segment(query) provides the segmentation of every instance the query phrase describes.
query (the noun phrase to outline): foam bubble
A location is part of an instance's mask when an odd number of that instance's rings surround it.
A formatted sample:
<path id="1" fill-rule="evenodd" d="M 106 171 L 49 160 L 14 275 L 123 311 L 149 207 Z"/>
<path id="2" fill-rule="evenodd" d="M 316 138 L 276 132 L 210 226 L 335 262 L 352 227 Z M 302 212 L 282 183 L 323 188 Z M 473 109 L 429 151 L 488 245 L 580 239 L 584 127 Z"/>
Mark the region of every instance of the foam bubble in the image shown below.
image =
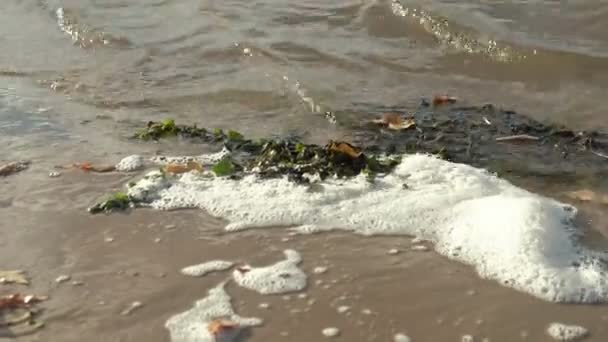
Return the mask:
<path id="1" fill-rule="evenodd" d="M 248 265 L 240 267 L 233 272 L 233 277 L 236 283 L 241 286 L 255 291 L 262 294 L 280 294 L 302 290 L 306 287 L 307 277 L 305 273 L 297 266 L 302 260 L 300 254 L 294 250 L 285 250 L 284 252 L 286 259 L 270 266 L 254 268 Z"/>
<path id="2" fill-rule="evenodd" d="M 411 338 L 406 335 L 402 333 L 399 333 L 394 335 L 394 342 L 411 342 Z"/>
<path id="3" fill-rule="evenodd" d="M 561 341 L 574 341 L 580 339 L 584 337 L 588 334 L 588 330 L 582 326 L 572 325 L 568 325 L 560 323 L 554 322 L 549 325 L 547 329 L 547 334 L 556 340 Z"/>
<path id="4" fill-rule="evenodd" d="M 165 326 L 170 332 L 171 342 L 206 342 L 233 341 L 239 334 L 243 328 L 261 325 L 263 320 L 256 318 L 245 318 L 235 314 L 231 304 L 231 298 L 226 292 L 224 288 L 225 283 L 222 283 L 209 291 L 207 296 L 194 304 L 193 308 L 189 310 L 171 317 L 166 321 Z M 222 334 L 221 339 L 211 334 L 208 328 L 209 323 L 218 319 L 228 319 L 233 322 L 238 324 L 238 329 L 231 329 L 227 334 Z"/>
<path id="5" fill-rule="evenodd" d="M 209 273 L 219 271 L 223 271 L 228 269 L 232 267 L 234 263 L 230 261 L 220 260 L 213 260 L 207 262 L 196 265 L 189 266 L 182 269 L 181 272 L 182 274 L 191 276 L 196 277 L 201 277 Z"/>
<path id="6" fill-rule="evenodd" d="M 129 172 L 138 170 L 144 167 L 144 159 L 142 156 L 138 155 L 132 155 L 124 158 L 118 163 L 115 166 L 116 170 L 118 171 L 125 172 Z"/>
<path id="7" fill-rule="evenodd" d="M 156 192 L 152 197 L 152 187 L 146 187 L 148 197 L 153 199 L 151 206 L 158 209 L 170 209 L 200 207 L 231 222 L 227 228 L 236 229 L 276 226 L 306 227 L 307 232 L 337 229 L 349 230 L 363 235 L 394 234 L 412 235 L 433 243 L 438 253 L 474 266 L 481 276 L 549 301 L 584 302 L 608 301 L 603 255 L 591 251 L 576 242 L 579 233 L 571 224 L 577 212 L 574 207 L 528 192 L 483 170 L 466 165 L 447 162 L 428 155 L 403 155 L 402 161 L 392 173 L 370 184 L 364 175 L 347 180 L 329 179 L 316 185 L 316 191 L 310 191 L 307 186 L 293 183 L 284 178 L 262 180 L 251 174 L 237 180 L 186 173 L 172 180 L 170 186 L 155 186 Z M 410 189 L 404 190 L 402 185 L 406 181 Z"/>
<path id="8" fill-rule="evenodd" d="M 335 337 L 339 335 L 340 334 L 340 330 L 338 328 L 334 327 L 329 327 L 322 330 L 322 334 L 326 337 Z"/>

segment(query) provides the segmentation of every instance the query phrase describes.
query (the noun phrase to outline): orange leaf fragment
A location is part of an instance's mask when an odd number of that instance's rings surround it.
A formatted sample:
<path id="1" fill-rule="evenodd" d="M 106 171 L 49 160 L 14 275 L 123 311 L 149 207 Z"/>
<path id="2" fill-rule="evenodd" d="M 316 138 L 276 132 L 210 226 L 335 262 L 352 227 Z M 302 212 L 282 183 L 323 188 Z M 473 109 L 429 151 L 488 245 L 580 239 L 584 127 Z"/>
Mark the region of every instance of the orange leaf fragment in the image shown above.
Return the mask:
<path id="1" fill-rule="evenodd" d="M 218 319 L 212 321 L 208 323 L 207 328 L 210 333 L 214 336 L 218 336 L 223 334 L 228 331 L 230 331 L 234 329 L 239 327 L 239 324 L 233 321 L 222 319 Z"/>
<path id="2" fill-rule="evenodd" d="M 188 161 L 184 166 L 184 164 L 172 163 L 165 165 L 164 170 L 164 171 L 168 173 L 179 174 L 189 172 L 194 170 L 195 171 L 202 172 L 203 170 L 203 166 L 197 162 L 192 161 Z"/>
<path id="3" fill-rule="evenodd" d="M 402 130 L 410 128 L 416 125 L 414 118 L 403 119 L 400 114 L 396 113 L 386 113 L 381 117 L 383 118 L 372 120 L 373 124 L 374 123 L 388 126 L 389 129 L 398 130 Z"/>
<path id="4" fill-rule="evenodd" d="M 7 309 L 12 309 L 27 306 L 30 304 L 46 300 L 49 298 L 45 296 L 40 296 L 28 295 L 24 296 L 20 294 L 13 294 L 6 296 L 0 297 L 0 310 Z"/>
<path id="5" fill-rule="evenodd" d="M 457 98 L 446 95 L 438 95 L 434 97 L 433 101 L 433 105 L 436 106 L 448 104 L 452 104 L 456 102 L 457 100 Z"/>
<path id="6" fill-rule="evenodd" d="M 348 143 L 344 142 L 337 142 L 331 141 L 328 145 L 328 149 L 331 151 L 343 153 L 347 155 L 352 158 L 356 158 L 360 157 L 362 153 L 360 149 Z"/>

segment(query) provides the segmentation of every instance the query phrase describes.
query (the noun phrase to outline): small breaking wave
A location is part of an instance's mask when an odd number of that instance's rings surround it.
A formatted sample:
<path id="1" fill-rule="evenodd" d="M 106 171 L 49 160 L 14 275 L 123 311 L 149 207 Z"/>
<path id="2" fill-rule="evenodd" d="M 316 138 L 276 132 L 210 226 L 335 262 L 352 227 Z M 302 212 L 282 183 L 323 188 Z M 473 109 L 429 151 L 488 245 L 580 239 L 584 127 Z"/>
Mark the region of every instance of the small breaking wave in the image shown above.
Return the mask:
<path id="1" fill-rule="evenodd" d="M 473 37 L 466 33 L 454 31 L 447 19 L 435 16 L 428 12 L 421 9 L 411 8 L 403 6 L 398 0 L 392 0 L 392 11 L 395 15 L 416 20 L 423 29 L 434 36 L 440 43 L 455 49 L 472 54 L 477 54 L 486 56 L 498 62 L 512 62 L 528 58 L 527 56 L 515 50 L 514 48 L 500 44 L 495 40 L 482 41 Z"/>
<path id="2" fill-rule="evenodd" d="M 89 48 L 101 46 L 107 46 L 128 47 L 133 44 L 125 37 L 117 37 L 110 34 L 85 25 L 80 22 L 75 14 L 63 8 L 58 8 L 55 12 L 58 25 L 62 31 L 71 36 L 73 42 L 83 48 Z"/>

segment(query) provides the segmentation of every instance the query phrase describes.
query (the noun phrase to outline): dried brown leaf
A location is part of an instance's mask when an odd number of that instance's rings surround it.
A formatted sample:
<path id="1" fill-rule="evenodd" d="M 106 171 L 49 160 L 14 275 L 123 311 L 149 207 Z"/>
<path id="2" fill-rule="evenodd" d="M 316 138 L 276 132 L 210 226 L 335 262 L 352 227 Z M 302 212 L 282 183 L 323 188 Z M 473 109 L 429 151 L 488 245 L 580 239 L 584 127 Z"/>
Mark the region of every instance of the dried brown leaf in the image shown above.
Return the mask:
<path id="1" fill-rule="evenodd" d="M 356 158 L 360 157 L 362 153 L 360 149 L 348 143 L 344 142 L 338 142 L 330 141 L 328 148 L 331 151 L 343 153 L 347 155 L 352 158 Z"/>
<path id="2" fill-rule="evenodd" d="M 230 331 L 239 327 L 238 323 L 230 320 L 222 319 L 217 319 L 208 323 L 207 328 L 210 333 L 215 337 L 220 336 L 225 333 L 225 332 Z"/>
<path id="3" fill-rule="evenodd" d="M 184 166 L 184 164 L 170 163 L 164 166 L 164 171 L 168 173 L 179 174 L 194 171 L 202 172 L 203 171 L 203 167 L 200 163 L 192 161 L 188 161 Z"/>
<path id="4" fill-rule="evenodd" d="M 447 95 L 436 95 L 433 100 L 433 104 L 434 106 L 438 106 L 448 104 L 452 104 L 456 102 L 457 102 L 458 99 L 456 97 L 452 97 Z"/>
<path id="5" fill-rule="evenodd" d="M 22 171 L 28 168 L 30 164 L 30 161 L 18 161 L 16 162 L 12 162 L 4 165 L 0 165 L 0 176 L 8 176 L 15 173 Z"/>

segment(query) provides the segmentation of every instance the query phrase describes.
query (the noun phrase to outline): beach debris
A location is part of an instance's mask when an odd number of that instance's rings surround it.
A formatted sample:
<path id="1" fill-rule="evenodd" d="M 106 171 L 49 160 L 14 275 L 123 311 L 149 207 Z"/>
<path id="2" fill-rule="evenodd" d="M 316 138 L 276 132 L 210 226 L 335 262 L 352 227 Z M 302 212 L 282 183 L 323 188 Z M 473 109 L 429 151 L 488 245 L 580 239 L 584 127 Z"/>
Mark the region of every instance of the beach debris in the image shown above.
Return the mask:
<path id="1" fill-rule="evenodd" d="M 119 314 L 123 316 L 127 316 L 129 315 L 136 310 L 143 307 L 144 305 L 142 302 L 138 301 L 134 301 L 125 309 Z"/>
<path id="2" fill-rule="evenodd" d="M 212 321 L 207 324 L 207 328 L 210 334 L 216 338 L 221 338 L 228 334 L 232 334 L 234 330 L 240 327 L 238 323 L 230 320 L 222 319 L 217 319 Z"/>
<path id="3" fill-rule="evenodd" d="M 135 136 L 140 139 L 145 140 L 153 139 L 154 140 L 159 140 L 160 138 L 164 138 L 177 135 L 179 131 L 173 119 L 166 119 L 160 122 L 156 122 L 150 121 L 145 129 L 138 131 Z"/>
<path id="4" fill-rule="evenodd" d="M 130 196 L 124 192 L 116 192 L 116 193 L 104 201 L 96 204 L 89 208 L 88 210 L 91 214 L 95 214 L 104 212 L 106 213 L 110 213 L 116 210 L 125 210 L 132 206 L 133 202 Z"/>
<path id="5" fill-rule="evenodd" d="M 52 178 L 56 178 L 61 176 L 61 173 L 56 171 L 53 171 L 49 172 L 49 177 Z"/>
<path id="6" fill-rule="evenodd" d="M 196 265 L 194 265 L 183 268 L 180 272 L 185 275 L 196 277 L 201 277 L 213 272 L 222 271 L 226 270 L 233 267 L 234 263 L 230 261 L 220 260 L 213 260 L 207 262 Z"/>
<path id="7" fill-rule="evenodd" d="M 405 334 L 401 333 L 398 333 L 394 335 L 393 341 L 396 342 L 411 342 L 411 341 L 410 337 Z"/>
<path id="8" fill-rule="evenodd" d="M 391 255 L 395 255 L 399 254 L 400 250 L 395 248 L 388 250 L 387 254 Z"/>
<path id="9" fill-rule="evenodd" d="M 203 166 L 199 163 L 194 161 L 188 161 L 184 164 L 174 163 L 170 163 L 166 164 L 163 168 L 164 172 L 172 174 L 179 174 L 186 173 L 192 171 L 203 172 L 204 170 Z"/>
<path id="10" fill-rule="evenodd" d="M 329 267 L 322 266 L 318 266 L 313 269 L 313 273 L 316 274 L 322 274 L 327 272 L 328 268 Z"/>
<path id="11" fill-rule="evenodd" d="M 438 106 L 448 104 L 453 104 L 457 102 L 458 98 L 452 96 L 444 95 L 436 95 L 433 99 L 433 104 L 434 106 Z"/>
<path id="12" fill-rule="evenodd" d="M 104 240 L 104 242 L 108 243 L 112 243 L 115 239 L 112 237 L 105 237 Z"/>
<path id="13" fill-rule="evenodd" d="M 116 170 L 116 167 L 112 165 L 108 165 L 96 166 L 92 164 L 89 162 L 75 162 L 77 163 L 74 163 L 70 166 L 60 167 L 63 168 L 77 168 L 86 172 L 90 172 L 103 173 L 112 172 Z"/>
<path id="14" fill-rule="evenodd" d="M 25 160 L 21 160 L 23 161 L 18 161 L 12 162 L 2 165 L 0 165 L 0 176 L 4 177 L 23 171 L 27 169 L 31 163 L 32 162 Z"/>
<path id="15" fill-rule="evenodd" d="M 10 284 L 14 283 L 18 284 L 27 285 L 29 284 L 29 280 L 27 278 L 25 274 L 25 271 L 21 270 L 0 270 L 0 284 Z"/>
<path id="16" fill-rule="evenodd" d="M 248 265 L 237 268 L 233 273 L 233 278 L 238 285 L 244 287 L 262 294 L 279 294 L 300 291 L 306 287 L 307 277 L 305 273 L 296 266 L 303 260 L 297 251 L 288 249 L 284 251 L 286 259 L 269 266 L 254 268 Z"/>
<path id="17" fill-rule="evenodd" d="M 395 130 L 403 130 L 415 127 L 416 123 L 414 118 L 408 118 L 404 119 L 399 113 L 384 113 L 381 118 L 372 120 L 372 123 L 384 126 L 390 129 Z"/>
<path id="18" fill-rule="evenodd" d="M 226 157 L 221 160 L 214 165 L 211 170 L 214 172 L 217 177 L 226 176 L 233 174 L 237 169 L 236 164 L 229 158 L 231 157 Z"/>
<path id="19" fill-rule="evenodd" d="M 567 325 L 562 323 L 554 322 L 547 327 L 546 333 L 550 336 L 555 340 L 560 341 L 574 341 L 579 340 L 587 336 L 589 333 L 588 329 L 581 326 L 575 325 Z"/>
<path id="20" fill-rule="evenodd" d="M 483 116 L 482 119 L 486 125 L 490 125 L 492 124 L 491 122 L 487 117 Z"/>
<path id="21" fill-rule="evenodd" d="M 44 325 L 42 322 L 34 320 L 34 317 L 39 311 L 33 307 L 33 304 L 47 300 L 47 296 L 13 294 L 0 297 L 0 313 L 2 317 L 0 320 L 0 327 L 6 327 L 19 325 L 21 329 L 17 329 L 21 333 L 26 333 L 36 330 Z"/>
<path id="22" fill-rule="evenodd" d="M 371 315 L 373 312 L 369 309 L 363 309 L 361 312 L 362 314 L 367 315 Z"/>
<path id="23" fill-rule="evenodd" d="M 533 141 L 537 141 L 541 139 L 538 137 L 526 134 L 519 134 L 517 135 L 513 135 L 507 136 L 497 137 L 494 139 L 498 142 L 516 142 Z"/>
<path id="24" fill-rule="evenodd" d="M 156 238 L 155 237 L 154 242 L 158 244 L 159 243 L 163 240 L 160 238 Z"/>
<path id="25" fill-rule="evenodd" d="M 71 278 L 71 276 L 69 275 L 59 275 L 55 280 L 55 282 L 59 284 L 70 280 Z"/>
<path id="26" fill-rule="evenodd" d="M 72 286 L 83 286 L 85 283 L 82 281 L 75 280 L 77 281 L 72 281 Z"/>
<path id="27" fill-rule="evenodd" d="M 122 172 L 129 172 L 136 171 L 144 167 L 144 158 L 140 155 L 131 155 L 124 158 L 115 165 L 115 170 Z"/>
<path id="28" fill-rule="evenodd" d="M 567 193 L 568 197 L 577 200 L 587 202 L 592 202 L 604 204 L 608 204 L 608 194 L 600 194 L 592 190 L 588 189 L 582 189 Z"/>
<path id="29" fill-rule="evenodd" d="M 348 312 L 350 310 L 350 306 L 342 305 L 344 306 L 339 306 L 337 309 L 338 313 L 342 313 L 341 314 Z"/>
<path id="30" fill-rule="evenodd" d="M 338 328 L 334 327 L 326 327 L 328 328 L 324 328 L 322 331 L 323 336 L 330 338 L 339 336 L 340 332 L 340 331 Z"/>
<path id="31" fill-rule="evenodd" d="M 268 309 L 272 306 L 268 303 L 263 302 L 265 303 L 260 303 L 258 306 L 259 308 L 264 309 Z"/>
<path id="32" fill-rule="evenodd" d="M 186 342 L 190 341 L 209 342 L 225 342 L 234 341 L 243 330 L 247 328 L 260 325 L 263 321 L 258 318 L 248 318 L 242 317 L 236 314 L 231 304 L 231 299 L 225 290 L 225 282 L 223 282 L 210 290 L 205 298 L 197 301 L 191 309 L 173 316 L 166 321 L 165 326 L 170 332 L 172 342 Z"/>
<path id="33" fill-rule="evenodd" d="M 473 336 L 471 335 L 463 335 L 461 338 L 461 342 L 475 342 L 475 340 Z"/>

